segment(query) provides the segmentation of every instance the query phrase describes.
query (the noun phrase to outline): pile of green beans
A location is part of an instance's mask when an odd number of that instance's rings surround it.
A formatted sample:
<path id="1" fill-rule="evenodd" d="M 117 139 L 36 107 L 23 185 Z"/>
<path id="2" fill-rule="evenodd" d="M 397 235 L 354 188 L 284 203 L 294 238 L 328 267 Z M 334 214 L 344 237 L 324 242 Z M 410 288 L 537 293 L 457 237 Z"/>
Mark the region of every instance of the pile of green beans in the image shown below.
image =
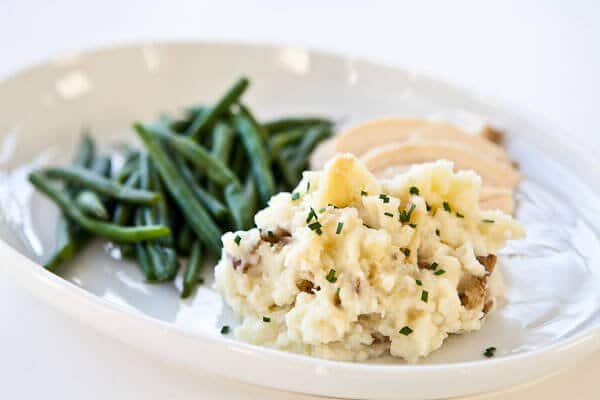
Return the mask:
<path id="1" fill-rule="evenodd" d="M 254 215 L 277 191 L 288 191 L 296 186 L 315 146 L 332 134 L 333 124 L 330 119 L 318 117 L 286 117 L 261 123 L 241 100 L 251 82 L 242 76 L 213 104 L 187 106 L 182 116 L 163 115 L 154 123 L 134 123 L 133 127 L 144 147 L 138 149 L 126 148 L 122 166 L 116 171 L 110 157 L 96 155 L 95 143 L 88 134 L 84 134 L 70 166 L 44 168 L 29 174 L 30 182 L 57 205 L 62 212 L 57 225 L 56 248 L 44 266 L 52 272 L 76 255 L 93 236 L 102 237 L 119 247 L 123 256 L 135 258 L 147 282 L 172 282 L 180 271 L 180 258 L 187 258 L 185 269 L 181 272 L 181 298 L 189 297 L 198 283 L 205 256 L 219 257 L 221 250 L 221 234 L 231 230 L 245 230 L 252 227 Z"/>

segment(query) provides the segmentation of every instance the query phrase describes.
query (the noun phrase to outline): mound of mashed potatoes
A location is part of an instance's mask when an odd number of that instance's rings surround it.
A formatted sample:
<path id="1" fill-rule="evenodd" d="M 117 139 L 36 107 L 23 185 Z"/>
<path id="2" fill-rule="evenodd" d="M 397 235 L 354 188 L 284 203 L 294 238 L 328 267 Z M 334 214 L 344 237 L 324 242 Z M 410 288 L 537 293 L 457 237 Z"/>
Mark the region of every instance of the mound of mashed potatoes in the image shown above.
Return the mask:
<path id="1" fill-rule="evenodd" d="M 453 172 L 453 164 L 447 161 L 418 165 L 393 179 L 379 181 L 351 154 L 336 155 L 321 171 L 306 171 L 295 192 L 278 194 L 255 217 L 256 229 L 224 234 L 222 257 L 216 268 L 216 287 L 241 321 L 234 334 L 241 339 L 253 343 L 324 358 L 343 360 L 363 360 L 387 353 L 414 362 L 441 347 L 450 333 L 461 333 L 479 329 L 501 293 L 501 283 L 495 266 L 498 252 L 508 240 L 522 238 L 525 230 L 512 217 L 496 210 L 481 211 L 478 204 L 481 180 L 475 173 L 468 171 Z"/>

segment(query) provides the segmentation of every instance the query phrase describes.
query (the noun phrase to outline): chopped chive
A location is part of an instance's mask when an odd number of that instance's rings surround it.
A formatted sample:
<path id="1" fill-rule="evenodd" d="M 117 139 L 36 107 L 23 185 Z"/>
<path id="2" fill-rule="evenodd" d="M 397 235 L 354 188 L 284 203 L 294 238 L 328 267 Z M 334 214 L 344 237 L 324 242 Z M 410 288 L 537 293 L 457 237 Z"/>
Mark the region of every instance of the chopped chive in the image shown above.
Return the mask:
<path id="1" fill-rule="evenodd" d="M 388 203 L 389 201 L 389 196 L 388 196 L 385 194 L 380 194 L 379 197 L 382 201 L 383 199 L 383 203 Z"/>
<path id="2" fill-rule="evenodd" d="M 267 232 L 267 236 L 270 238 L 274 238 L 274 234 L 273 231 L 269 230 Z"/>
<path id="3" fill-rule="evenodd" d="M 409 222 L 413 211 L 414 211 L 415 207 L 416 207 L 415 204 L 412 204 L 408 212 L 406 210 L 402 210 L 400 214 L 400 222 L 405 223 L 405 222 Z"/>
<path id="4" fill-rule="evenodd" d="M 361 191 L 361 196 L 368 196 L 368 193 L 366 191 L 362 190 Z"/>
<path id="5" fill-rule="evenodd" d="M 334 208 L 334 209 L 338 209 L 340 208 L 335 205 L 331 203 L 329 203 L 328 206 L 330 206 Z"/>
<path id="6" fill-rule="evenodd" d="M 406 248 L 401 248 L 400 250 L 403 252 L 406 257 L 409 257 L 410 255 L 410 249 Z"/>
<path id="7" fill-rule="evenodd" d="M 428 302 L 428 292 L 425 290 L 423 290 L 421 294 L 421 300 L 426 303 Z"/>
<path id="8" fill-rule="evenodd" d="M 318 219 L 317 215 L 312 207 L 311 207 L 308 215 L 306 221 L 307 225 L 314 217 L 315 220 L 319 220 Z"/>
<path id="9" fill-rule="evenodd" d="M 270 321 L 271 323 L 271 318 L 266 316 L 263 316 L 262 318 L 263 322 L 269 323 Z"/>
<path id="10" fill-rule="evenodd" d="M 414 229 L 415 227 L 416 229 L 417 225 L 412 223 L 408 225 L 410 226 L 410 227 Z"/>
<path id="11" fill-rule="evenodd" d="M 393 214 L 388 212 L 384 212 L 384 215 L 389 217 L 393 217 Z"/>
<path id="12" fill-rule="evenodd" d="M 484 356 L 488 358 L 494 357 L 496 351 L 496 347 L 489 347 L 485 349 Z"/>
<path id="13" fill-rule="evenodd" d="M 322 226 L 318 221 L 313 223 L 309 225 L 308 224 L 309 229 L 313 230 L 314 231 L 318 234 L 320 235 L 322 233 L 321 228 Z"/>
<path id="14" fill-rule="evenodd" d="M 416 279 L 416 283 L 418 286 L 422 286 L 422 281 L 418 279 Z"/>
<path id="15" fill-rule="evenodd" d="M 291 199 L 293 201 L 298 200 L 300 196 L 301 195 L 297 192 L 296 192 L 292 194 Z"/>
<path id="16" fill-rule="evenodd" d="M 495 221 L 491 219 L 484 219 L 480 222 L 487 223 L 494 223 Z"/>
<path id="17" fill-rule="evenodd" d="M 456 212 L 456 217 L 460 218 L 464 218 L 464 215 L 458 212 Z"/>
<path id="18" fill-rule="evenodd" d="M 230 329 L 230 327 L 226 325 L 222 326 L 222 327 L 220 331 L 221 334 L 225 335 L 229 333 Z"/>
<path id="19" fill-rule="evenodd" d="M 435 270 L 434 275 L 438 276 L 444 274 L 446 271 L 444 269 L 440 269 L 436 271 Z"/>
<path id="20" fill-rule="evenodd" d="M 401 329 L 400 329 L 399 333 L 406 336 L 410 335 L 413 331 L 410 327 L 406 326 L 405 326 Z"/>
<path id="21" fill-rule="evenodd" d="M 435 270 L 438 266 L 438 263 L 437 262 L 433 262 L 432 264 L 431 262 L 430 268 L 431 270 Z"/>
<path id="22" fill-rule="evenodd" d="M 436 228 L 435 233 L 439 238 L 440 234 L 440 231 L 441 230 L 437 229 Z"/>
<path id="23" fill-rule="evenodd" d="M 310 181 L 307 182 L 306 190 L 307 194 L 310 190 L 311 181 L 310 183 Z"/>
<path id="24" fill-rule="evenodd" d="M 237 243 L 235 244 L 239 246 L 241 241 L 241 237 L 238 235 L 236 235 L 234 239 L 234 242 Z"/>
<path id="25" fill-rule="evenodd" d="M 336 297 L 339 298 L 341 288 L 339 286 L 336 290 Z"/>
<path id="26" fill-rule="evenodd" d="M 363 223 L 363 226 L 367 228 L 371 229 L 373 228 L 365 223 Z"/>
<path id="27" fill-rule="evenodd" d="M 327 275 L 326 276 L 326 280 L 330 282 L 331 283 L 335 283 L 337 280 L 336 273 L 335 269 L 330 269 Z"/>
<path id="28" fill-rule="evenodd" d="M 409 192 L 410 194 L 415 195 L 419 195 L 419 193 L 420 193 L 418 188 L 414 186 L 412 186 L 411 188 L 410 186 Z"/>
<path id="29" fill-rule="evenodd" d="M 326 209 L 324 206 L 323 208 L 319 209 L 319 213 L 322 213 L 326 211 Z"/>
<path id="30" fill-rule="evenodd" d="M 426 210 L 428 213 L 431 209 L 431 207 L 428 202 L 424 203 L 426 204 Z"/>
<path id="31" fill-rule="evenodd" d="M 451 208 L 448 202 L 444 201 L 443 203 L 443 207 L 445 211 L 450 212 L 451 212 Z"/>
<path id="32" fill-rule="evenodd" d="M 343 222 L 338 222 L 336 230 L 336 234 L 340 234 L 342 231 L 344 224 Z"/>

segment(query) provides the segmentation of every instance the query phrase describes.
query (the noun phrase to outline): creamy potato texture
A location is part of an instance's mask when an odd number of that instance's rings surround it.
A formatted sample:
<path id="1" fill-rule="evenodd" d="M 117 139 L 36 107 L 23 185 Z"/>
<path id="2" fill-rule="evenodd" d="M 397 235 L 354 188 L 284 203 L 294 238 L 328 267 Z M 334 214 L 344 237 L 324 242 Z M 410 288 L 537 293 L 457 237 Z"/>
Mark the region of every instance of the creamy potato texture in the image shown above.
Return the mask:
<path id="1" fill-rule="evenodd" d="M 451 162 L 443 161 L 415 166 L 393 179 L 378 181 L 352 154 L 336 155 L 321 172 L 304 172 L 303 179 L 293 193 L 281 193 L 270 199 L 269 206 L 255 215 L 256 229 L 224 234 L 222 258 L 216 268 L 216 286 L 242 322 L 234 333 L 244 341 L 325 358 L 344 360 L 363 360 L 387 353 L 413 362 L 439 348 L 450 333 L 461 333 L 479 329 L 493 306 L 499 282 L 495 265 L 497 252 L 510 240 L 524 237 L 524 230 L 512 217 L 497 211 L 481 211 L 478 203 L 482 180 L 474 173 L 467 171 L 453 172 Z"/>

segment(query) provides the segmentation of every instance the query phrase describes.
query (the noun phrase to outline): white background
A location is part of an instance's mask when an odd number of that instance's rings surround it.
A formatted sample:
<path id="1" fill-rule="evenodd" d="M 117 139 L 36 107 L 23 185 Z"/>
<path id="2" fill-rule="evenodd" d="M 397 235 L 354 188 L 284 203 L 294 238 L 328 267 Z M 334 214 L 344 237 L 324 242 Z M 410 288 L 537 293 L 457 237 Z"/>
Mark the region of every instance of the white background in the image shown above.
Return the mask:
<path id="1" fill-rule="evenodd" d="M 166 39 L 227 40 L 282 43 L 337 51 L 406 67 L 457 83 L 482 93 L 503 98 L 570 131 L 586 135 L 589 140 L 598 140 L 600 101 L 600 4 L 596 1 L 554 1 L 452 2 L 316 1 L 288 2 L 283 0 L 166 2 L 105 0 L 96 2 L 74 1 L 36 1 L 0 0 L 0 78 L 55 55 L 117 43 Z M 166 364 L 96 333 L 85 326 L 54 311 L 12 283 L 0 278 L 0 399 L 195 399 L 199 398 L 220 399 L 303 399 L 308 397 L 262 389 Z M 543 382 L 512 390 L 508 393 L 481 396 L 485 399 L 532 400 L 564 399 L 599 399 L 600 354 L 596 352 L 573 369 Z"/>

